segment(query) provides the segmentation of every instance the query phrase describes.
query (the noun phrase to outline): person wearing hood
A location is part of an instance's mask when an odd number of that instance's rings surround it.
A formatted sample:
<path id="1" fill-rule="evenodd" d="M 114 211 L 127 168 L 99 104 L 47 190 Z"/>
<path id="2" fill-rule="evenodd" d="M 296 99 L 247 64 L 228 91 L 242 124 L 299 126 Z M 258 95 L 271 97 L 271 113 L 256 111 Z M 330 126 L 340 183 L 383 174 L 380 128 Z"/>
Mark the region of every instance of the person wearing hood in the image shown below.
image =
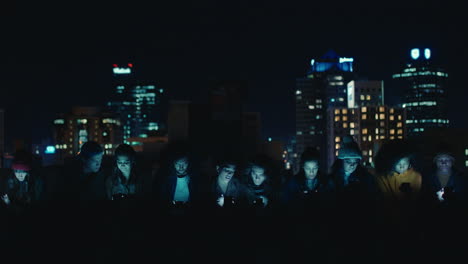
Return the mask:
<path id="1" fill-rule="evenodd" d="M 349 192 L 357 194 L 369 193 L 373 193 L 376 191 L 376 187 L 374 179 L 370 173 L 361 165 L 362 155 L 361 151 L 358 145 L 350 135 L 348 135 L 343 137 L 341 146 L 338 151 L 337 159 L 332 166 L 332 171 L 330 177 L 335 191 L 340 192 Z"/>
<path id="2" fill-rule="evenodd" d="M 422 177 L 420 172 L 414 168 L 415 162 L 415 152 L 410 143 L 403 140 L 393 140 L 382 145 L 375 158 L 375 164 L 377 184 L 379 189 L 383 195 L 384 199 L 388 199 L 396 201 L 400 201 L 408 199 L 415 199 L 419 197 L 422 184 Z"/>

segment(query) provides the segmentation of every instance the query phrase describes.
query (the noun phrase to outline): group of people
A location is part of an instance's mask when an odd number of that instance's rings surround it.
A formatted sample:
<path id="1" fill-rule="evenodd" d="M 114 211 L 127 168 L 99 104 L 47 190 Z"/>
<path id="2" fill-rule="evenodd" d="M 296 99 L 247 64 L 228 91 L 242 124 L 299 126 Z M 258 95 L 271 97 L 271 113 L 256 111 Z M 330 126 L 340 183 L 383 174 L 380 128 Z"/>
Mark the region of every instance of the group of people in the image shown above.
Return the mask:
<path id="1" fill-rule="evenodd" d="M 167 158 L 168 162 L 157 168 L 145 168 L 138 164 L 137 154 L 130 145 L 122 144 L 117 147 L 110 166 L 102 166 L 104 154 L 102 147 L 97 143 L 92 141 L 84 143 L 79 154 L 60 168 L 55 178 L 47 177 L 33 166 L 27 155 L 16 155 L 10 170 L 2 177 L 0 186 L 1 203 L 4 207 L 22 210 L 30 205 L 56 199 L 70 201 L 154 201 L 160 207 L 184 209 L 203 206 L 207 208 L 297 208 L 311 202 L 323 201 L 330 205 L 342 196 L 346 200 L 358 198 L 366 202 L 380 202 L 391 204 L 419 201 L 431 202 L 435 204 L 462 203 L 466 200 L 466 177 L 459 171 L 455 169 L 453 156 L 448 149 L 442 149 L 434 156 L 432 166 L 428 169 L 416 168 L 414 162 L 415 154 L 404 141 L 391 141 L 381 147 L 375 158 L 375 168 L 366 169 L 362 164 L 363 156 L 358 146 L 351 136 L 345 136 L 329 174 L 320 165 L 320 153 L 314 148 L 307 148 L 301 155 L 299 173 L 289 176 L 283 171 L 276 171 L 270 158 L 258 155 L 241 164 L 235 158 L 227 156 L 217 159 L 210 173 L 201 172 L 192 159 L 193 154 L 188 151 L 175 151 Z"/>

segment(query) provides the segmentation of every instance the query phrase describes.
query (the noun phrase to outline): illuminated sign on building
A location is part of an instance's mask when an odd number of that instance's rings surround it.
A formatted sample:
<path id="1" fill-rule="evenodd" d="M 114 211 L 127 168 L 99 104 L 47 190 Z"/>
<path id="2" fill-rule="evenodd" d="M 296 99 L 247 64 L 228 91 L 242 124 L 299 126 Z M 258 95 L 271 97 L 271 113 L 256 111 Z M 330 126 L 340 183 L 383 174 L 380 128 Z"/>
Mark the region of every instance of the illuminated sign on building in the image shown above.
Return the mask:
<path id="1" fill-rule="evenodd" d="M 352 58 L 341 57 L 340 59 L 339 57 L 339 63 L 349 62 L 353 62 L 355 60 Z"/>
<path id="2" fill-rule="evenodd" d="M 416 49 L 412 49 L 411 52 L 411 57 L 415 60 L 419 58 L 420 54 L 419 49 L 415 48 Z"/>
<path id="3" fill-rule="evenodd" d="M 424 52 L 425 58 L 428 59 L 430 58 L 431 54 L 431 53 L 430 49 L 426 48 Z"/>
<path id="4" fill-rule="evenodd" d="M 131 73 L 131 69 L 129 68 L 124 68 L 114 67 L 113 69 L 113 73 L 116 74 L 129 74 Z"/>

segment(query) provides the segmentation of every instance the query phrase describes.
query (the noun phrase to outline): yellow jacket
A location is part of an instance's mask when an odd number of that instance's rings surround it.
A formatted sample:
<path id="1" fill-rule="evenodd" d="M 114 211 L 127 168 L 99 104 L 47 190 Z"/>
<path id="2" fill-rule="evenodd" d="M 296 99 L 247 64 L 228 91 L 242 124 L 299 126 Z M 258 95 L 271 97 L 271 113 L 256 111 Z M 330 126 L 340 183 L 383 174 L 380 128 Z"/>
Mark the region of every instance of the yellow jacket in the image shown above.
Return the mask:
<path id="1" fill-rule="evenodd" d="M 379 189 L 384 195 L 385 198 L 391 198 L 399 200 L 403 199 L 408 197 L 407 194 L 401 191 L 400 187 L 402 183 L 409 183 L 412 190 L 412 197 L 416 196 L 420 192 L 422 181 L 422 177 L 420 173 L 410 168 L 405 172 L 401 174 L 394 172 L 387 176 L 378 176 L 376 181 Z"/>

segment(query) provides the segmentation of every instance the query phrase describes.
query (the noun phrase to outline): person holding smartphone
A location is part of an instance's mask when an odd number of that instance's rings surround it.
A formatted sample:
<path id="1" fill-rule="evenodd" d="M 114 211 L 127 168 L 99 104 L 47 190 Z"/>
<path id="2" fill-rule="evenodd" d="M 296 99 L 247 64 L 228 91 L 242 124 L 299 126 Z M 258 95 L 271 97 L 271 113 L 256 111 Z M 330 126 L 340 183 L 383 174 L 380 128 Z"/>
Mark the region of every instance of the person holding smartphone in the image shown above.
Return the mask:
<path id="1" fill-rule="evenodd" d="M 401 140 L 399 141 L 390 141 L 383 145 L 378 152 L 375 159 L 376 179 L 379 190 L 380 190 L 385 198 L 398 201 L 418 198 L 420 193 L 422 184 L 422 177 L 420 172 L 414 168 L 414 164 L 415 152 L 408 142 Z"/>

